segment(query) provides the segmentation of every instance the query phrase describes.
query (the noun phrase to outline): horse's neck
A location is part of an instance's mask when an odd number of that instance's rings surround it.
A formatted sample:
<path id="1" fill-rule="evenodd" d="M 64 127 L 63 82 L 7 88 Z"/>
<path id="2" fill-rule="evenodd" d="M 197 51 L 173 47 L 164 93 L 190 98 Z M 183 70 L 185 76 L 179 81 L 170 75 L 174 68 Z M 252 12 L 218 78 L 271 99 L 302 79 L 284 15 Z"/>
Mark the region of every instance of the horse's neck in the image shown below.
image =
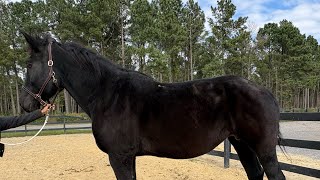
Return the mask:
<path id="1" fill-rule="evenodd" d="M 112 81 L 107 79 L 111 77 L 109 74 L 115 74 L 114 70 L 108 69 L 109 68 L 104 68 L 101 76 L 97 76 L 95 73 L 97 72 L 91 72 L 82 68 L 68 55 L 64 55 L 59 64 L 59 73 L 57 73 L 57 76 L 61 75 L 60 79 L 61 79 L 63 86 L 75 100 L 86 113 L 90 116 L 91 112 L 90 111 L 90 106 L 94 104 L 98 98 L 97 93 L 102 88 L 107 89 L 110 84 L 107 83 Z M 103 84 L 103 87 L 100 86 Z"/>
<path id="2" fill-rule="evenodd" d="M 92 87 L 89 88 L 85 83 L 86 82 L 78 82 L 81 81 L 82 77 L 79 73 L 74 73 L 75 76 L 80 75 L 77 77 L 72 76 L 67 76 L 63 78 L 63 85 L 65 88 L 69 93 L 75 100 L 85 112 L 89 115 L 90 115 L 90 111 L 88 106 L 91 102 L 92 101 L 91 96 L 93 92 Z"/>

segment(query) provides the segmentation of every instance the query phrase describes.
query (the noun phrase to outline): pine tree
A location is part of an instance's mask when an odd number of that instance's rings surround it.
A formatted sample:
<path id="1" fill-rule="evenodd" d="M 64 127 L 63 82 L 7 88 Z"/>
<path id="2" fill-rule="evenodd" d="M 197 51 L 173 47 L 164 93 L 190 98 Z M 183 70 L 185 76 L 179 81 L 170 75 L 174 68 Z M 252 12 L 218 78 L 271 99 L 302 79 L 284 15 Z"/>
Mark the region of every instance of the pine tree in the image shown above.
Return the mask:
<path id="1" fill-rule="evenodd" d="M 188 79 L 186 80 L 193 80 L 194 78 L 194 73 L 196 72 L 195 68 L 195 64 L 197 59 L 195 58 L 194 54 L 199 48 L 199 43 L 201 35 L 204 31 L 205 16 L 203 11 L 201 9 L 197 2 L 192 1 L 194 0 L 189 0 L 186 5 L 184 9 L 183 18 L 184 16 L 184 25 L 187 30 L 186 53 L 185 51 L 187 58 L 187 65 L 186 69 L 188 69 Z"/>
<path id="2" fill-rule="evenodd" d="M 245 24 L 247 20 L 247 17 L 240 17 L 234 21 L 233 16 L 235 15 L 236 7 L 230 0 L 219 0 L 217 7 L 211 7 L 212 13 L 214 18 L 209 18 L 209 23 L 212 31 L 212 35 L 208 39 L 211 44 L 217 49 L 216 54 L 219 64 L 217 68 L 221 68 L 222 70 L 221 74 L 226 74 L 243 75 L 243 63 L 242 61 L 245 56 L 245 50 L 249 43 L 250 45 L 250 35 Z M 217 63 L 216 61 L 212 63 Z"/>

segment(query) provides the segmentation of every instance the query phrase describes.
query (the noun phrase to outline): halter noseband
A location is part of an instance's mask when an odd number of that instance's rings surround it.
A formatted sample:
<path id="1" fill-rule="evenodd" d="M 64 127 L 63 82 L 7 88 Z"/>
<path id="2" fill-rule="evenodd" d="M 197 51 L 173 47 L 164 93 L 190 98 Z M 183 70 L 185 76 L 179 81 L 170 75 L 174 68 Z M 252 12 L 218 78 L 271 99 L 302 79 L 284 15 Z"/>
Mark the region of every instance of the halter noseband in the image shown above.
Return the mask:
<path id="1" fill-rule="evenodd" d="M 22 86 L 22 89 L 25 91 L 35 99 L 40 102 L 40 103 L 42 106 L 46 106 L 48 103 L 44 101 L 41 97 L 42 94 L 45 88 L 48 84 L 51 79 L 52 79 L 52 82 L 59 88 L 56 77 L 55 76 L 55 72 L 53 70 L 53 64 L 51 48 L 52 44 L 52 41 L 49 41 L 48 48 L 48 62 L 47 62 L 49 70 L 49 73 L 47 78 L 41 87 L 38 93 L 36 94 L 34 93 L 24 86 Z M 59 92 L 59 90 L 58 90 L 54 98 L 54 100 L 56 96 Z"/>

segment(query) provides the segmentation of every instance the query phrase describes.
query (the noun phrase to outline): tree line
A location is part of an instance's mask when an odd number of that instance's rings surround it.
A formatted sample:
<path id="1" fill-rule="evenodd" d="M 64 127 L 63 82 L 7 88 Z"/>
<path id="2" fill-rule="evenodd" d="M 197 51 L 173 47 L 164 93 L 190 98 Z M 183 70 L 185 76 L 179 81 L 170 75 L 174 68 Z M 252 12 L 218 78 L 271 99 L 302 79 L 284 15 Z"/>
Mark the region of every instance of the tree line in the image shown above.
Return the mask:
<path id="1" fill-rule="evenodd" d="M 61 42 L 73 41 L 78 42 L 126 68 L 133 69 L 145 73 L 162 82 L 175 82 L 214 77 L 224 75 L 238 75 L 253 81 L 271 90 L 277 98 L 282 109 L 291 110 L 295 108 L 305 109 L 312 108 L 318 108 L 320 104 L 320 88 L 319 84 L 320 64 L 320 47 L 318 42 L 313 36 L 302 34 L 299 29 L 291 22 L 285 19 L 279 22 L 265 24 L 262 28 L 257 29 L 246 17 L 235 17 L 236 7 L 231 0 L 218 0 L 216 6 L 211 8 L 212 17 L 207 17 L 197 2 L 189 0 L 185 3 L 180 0 L 108 0 L 101 1 L 89 0 L 39 0 L 35 1 L 23 0 L 19 2 L 8 2 L 0 0 L 0 114 L 4 115 L 21 113 L 18 96 L 23 80 L 23 75 L 25 71 L 26 50 L 26 44 L 20 32 L 22 30 L 33 35 L 45 32 L 49 32 Z M 82 111 L 66 91 L 60 94 L 57 100 L 58 111 L 70 113 Z M 207 21 L 209 28 L 204 28 Z"/>

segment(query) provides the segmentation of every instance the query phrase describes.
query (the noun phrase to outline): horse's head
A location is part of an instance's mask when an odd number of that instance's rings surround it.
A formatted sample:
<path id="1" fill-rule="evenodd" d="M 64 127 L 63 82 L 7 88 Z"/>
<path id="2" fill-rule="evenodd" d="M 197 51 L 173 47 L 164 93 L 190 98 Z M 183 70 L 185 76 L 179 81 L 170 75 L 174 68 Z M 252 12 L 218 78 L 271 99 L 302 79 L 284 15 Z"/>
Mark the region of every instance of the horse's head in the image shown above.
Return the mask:
<path id="1" fill-rule="evenodd" d="M 49 101 L 49 99 L 53 96 L 59 91 L 58 84 L 58 80 L 56 80 L 54 72 L 53 63 L 54 57 L 52 56 L 52 52 L 51 48 L 53 39 L 51 37 L 43 38 L 30 36 L 30 34 L 22 33 L 26 40 L 29 45 L 29 57 L 27 61 L 27 70 L 25 84 L 23 88 L 20 95 L 20 104 L 23 109 L 28 112 L 39 109 L 41 104 L 44 105 L 44 103 Z"/>

